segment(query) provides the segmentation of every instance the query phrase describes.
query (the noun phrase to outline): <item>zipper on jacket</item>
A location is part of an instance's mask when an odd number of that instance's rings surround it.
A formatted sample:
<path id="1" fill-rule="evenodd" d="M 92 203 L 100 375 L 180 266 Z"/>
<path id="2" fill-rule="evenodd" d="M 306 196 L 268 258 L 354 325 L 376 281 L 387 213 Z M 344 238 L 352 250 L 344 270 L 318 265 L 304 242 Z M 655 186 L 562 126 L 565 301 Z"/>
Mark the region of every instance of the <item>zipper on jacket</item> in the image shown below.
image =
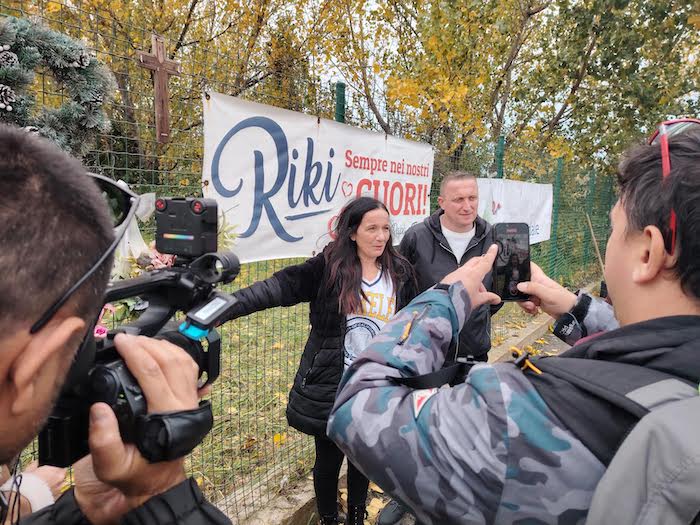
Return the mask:
<path id="1" fill-rule="evenodd" d="M 456 256 L 454 253 L 449 247 L 447 247 L 440 242 L 438 242 L 439 246 L 446 250 L 448 253 L 452 254 L 455 259 L 458 268 L 460 266 L 459 261 L 458 262 Z"/>
<path id="2" fill-rule="evenodd" d="M 469 245 L 462 256 L 462 258 L 471 250 L 479 245 L 486 237 L 486 233 L 485 233 L 475 242 L 470 247 Z M 483 254 L 485 252 L 482 252 L 482 256 Z"/>
<path id="3" fill-rule="evenodd" d="M 422 311 L 414 311 L 411 320 L 405 325 L 404 330 L 402 334 L 397 343 L 399 345 L 403 345 L 410 335 L 417 322 L 424 317 L 426 313 L 430 310 L 431 305 L 429 304 L 424 307 Z"/>
<path id="4" fill-rule="evenodd" d="M 302 379 L 301 386 L 303 388 L 305 388 L 307 381 L 307 379 L 313 369 L 314 364 L 319 352 L 316 352 L 313 357 L 309 368 Z"/>

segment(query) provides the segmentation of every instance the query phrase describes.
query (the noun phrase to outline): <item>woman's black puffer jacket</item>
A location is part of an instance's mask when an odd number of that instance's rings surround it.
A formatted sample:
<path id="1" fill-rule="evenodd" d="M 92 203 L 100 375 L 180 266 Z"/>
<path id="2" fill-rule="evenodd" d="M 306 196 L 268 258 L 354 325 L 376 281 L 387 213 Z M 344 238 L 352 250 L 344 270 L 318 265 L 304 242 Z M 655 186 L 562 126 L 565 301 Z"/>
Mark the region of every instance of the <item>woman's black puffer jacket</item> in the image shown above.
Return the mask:
<path id="1" fill-rule="evenodd" d="M 325 436 L 327 421 L 343 371 L 343 342 L 345 331 L 345 315 L 340 313 L 338 295 L 328 283 L 324 252 L 300 264 L 291 266 L 279 271 L 269 278 L 233 293 L 239 302 L 234 306 L 230 320 L 276 306 L 290 306 L 309 301 L 311 331 L 303 352 L 290 394 L 286 413 L 289 424 L 304 433 L 317 436 Z M 404 307 L 418 292 L 411 264 L 397 258 L 395 265 L 399 278 L 396 312 Z"/>

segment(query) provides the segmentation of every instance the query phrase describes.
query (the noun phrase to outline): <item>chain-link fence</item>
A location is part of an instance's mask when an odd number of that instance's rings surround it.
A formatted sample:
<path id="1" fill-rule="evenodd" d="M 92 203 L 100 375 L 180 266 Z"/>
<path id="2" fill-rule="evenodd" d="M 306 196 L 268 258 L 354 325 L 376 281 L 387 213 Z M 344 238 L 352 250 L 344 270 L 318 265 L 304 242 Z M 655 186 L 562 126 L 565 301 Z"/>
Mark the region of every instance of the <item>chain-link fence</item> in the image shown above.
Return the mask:
<path id="1" fill-rule="evenodd" d="M 166 48 L 181 65 L 181 74 L 170 79 L 171 140 L 161 145 L 155 139 L 153 82 L 149 71 L 139 65 L 138 51 L 151 51 L 151 30 L 141 26 L 137 12 L 116 17 L 106 2 L 14 1 L 0 0 L 0 14 L 21 17 L 36 16 L 53 29 L 83 40 L 114 73 L 119 93 L 107 109 L 113 126 L 110 133 L 100 136 L 96 148 L 83 160 L 92 170 L 127 182 L 138 192 L 156 191 L 159 195 L 201 195 L 203 135 L 201 98 L 203 87 L 298 111 L 333 119 L 335 108 L 334 85 L 309 75 L 292 61 L 257 77 L 243 74 L 233 55 L 217 51 L 214 39 L 200 42 L 166 41 Z M 288 308 L 279 308 L 248 316 L 222 327 L 223 352 L 221 374 L 211 395 L 215 411 L 214 429 L 188 461 L 188 467 L 210 498 L 235 520 L 243 519 L 293 482 L 307 475 L 314 459 L 311 439 L 287 427 L 285 412 L 287 397 L 309 329 L 306 304 Z M 598 277 L 600 272 L 586 215 L 590 216 L 598 245 L 603 251 L 613 193 L 609 179 L 568 166 L 562 161 L 543 157 L 530 164 L 503 154 L 503 140 L 496 163 L 504 177 L 553 184 L 555 193 L 552 240 L 533 246 L 533 258 L 552 276 L 574 287 Z M 494 156 L 471 156 L 467 148 L 459 154 L 437 152 L 432 208 L 441 176 L 450 169 L 465 168 L 488 171 L 485 163 L 494 162 Z M 234 288 L 247 286 L 298 260 L 275 260 L 244 265 Z M 42 73 L 33 87 L 39 105 L 57 106 L 68 96 L 50 76 Z M 361 94 L 348 90 L 345 121 L 360 126 L 368 121 Z M 504 309 L 494 320 L 494 343 L 499 342 L 510 329 L 515 309 Z"/>

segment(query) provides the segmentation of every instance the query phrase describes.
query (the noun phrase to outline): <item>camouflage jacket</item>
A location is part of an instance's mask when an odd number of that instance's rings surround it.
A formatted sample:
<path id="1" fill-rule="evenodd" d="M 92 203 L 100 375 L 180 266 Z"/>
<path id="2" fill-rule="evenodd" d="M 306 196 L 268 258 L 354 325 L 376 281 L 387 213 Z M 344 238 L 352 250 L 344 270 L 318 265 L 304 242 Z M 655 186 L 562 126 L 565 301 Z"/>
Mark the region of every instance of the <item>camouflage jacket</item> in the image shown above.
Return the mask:
<path id="1" fill-rule="evenodd" d="M 460 282 L 451 286 L 449 291 L 430 289 L 416 298 L 391 321 L 356 360 L 343 377 L 327 429 L 328 434 L 363 473 L 398 500 L 412 509 L 421 522 L 428 524 L 572 524 L 584 522 L 595 488 L 605 469 L 595 456 L 559 422 L 521 371 L 512 364 L 480 364 L 473 367 L 463 385 L 430 390 L 414 390 L 396 384 L 387 378 L 425 374 L 441 368 L 448 348 L 471 311 L 468 295 Z"/>

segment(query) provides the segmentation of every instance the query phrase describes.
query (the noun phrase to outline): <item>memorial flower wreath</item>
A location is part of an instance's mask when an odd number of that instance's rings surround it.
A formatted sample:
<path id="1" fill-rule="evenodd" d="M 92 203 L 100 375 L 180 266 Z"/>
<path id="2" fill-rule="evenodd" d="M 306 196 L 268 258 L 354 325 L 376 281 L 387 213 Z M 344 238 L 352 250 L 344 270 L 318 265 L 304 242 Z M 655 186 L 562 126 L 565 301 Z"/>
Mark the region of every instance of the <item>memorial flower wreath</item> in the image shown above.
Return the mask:
<path id="1" fill-rule="evenodd" d="M 111 100 L 116 88 L 115 80 L 108 68 L 99 62 L 83 43 L 51 29 L 36 19 L 5 17 L 0 19 L 0 121 L 24 127 L 53 141 L 65 150 L 81 158 L 92 148 L 98 135 L 109 131 L 110 123 L 103 106 Z M 30 90 L 34 82 L 37 69 L 51 75 L 63 92 L 63 104 L 58 108 L 50 107 L 36 108 L 36 98 Z"/>

